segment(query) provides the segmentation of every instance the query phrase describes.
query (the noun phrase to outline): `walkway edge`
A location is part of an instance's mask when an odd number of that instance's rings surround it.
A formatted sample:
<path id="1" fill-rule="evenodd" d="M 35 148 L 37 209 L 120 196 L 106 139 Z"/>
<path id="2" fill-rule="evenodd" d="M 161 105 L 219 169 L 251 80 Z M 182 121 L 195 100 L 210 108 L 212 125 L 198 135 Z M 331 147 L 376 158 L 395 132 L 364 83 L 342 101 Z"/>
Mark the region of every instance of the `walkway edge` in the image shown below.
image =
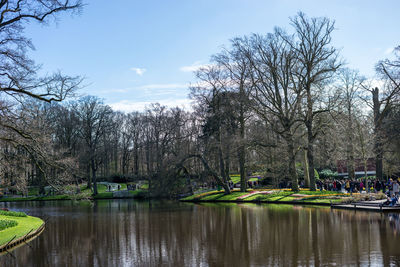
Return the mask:
<path id="1" fill-rule="evenodd" d="M 30 241 L 36 238 L 37 237 L 44 231 L 45 227 L 45 222 L 43 222 L 41 226 L 35 230 L 29 233 L 28 234 L 10 242 L 0 246 L 0 254 L 9 250 L 25 242 L 25 243 Z"/>

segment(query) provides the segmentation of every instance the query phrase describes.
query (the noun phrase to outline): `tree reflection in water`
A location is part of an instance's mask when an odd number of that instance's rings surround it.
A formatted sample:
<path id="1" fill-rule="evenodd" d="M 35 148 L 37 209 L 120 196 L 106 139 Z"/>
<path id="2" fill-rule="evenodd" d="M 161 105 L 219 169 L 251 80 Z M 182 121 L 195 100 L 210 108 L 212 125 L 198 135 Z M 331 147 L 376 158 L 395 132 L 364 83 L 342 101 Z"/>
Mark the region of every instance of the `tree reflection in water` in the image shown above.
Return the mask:
<path id="1" fill-rule="evenodd" d="M 386 214 L 355 211 L 333 210 L 329 208 L 307 207 L 283 205 L 229 204 L 205 204 L 201 205 L 166 201 L 141 202 L 121 200 L 97 201 L 94 205 L 87 203 L 75 205 L 68 201 L 37 203 L 20 203 L 6 204 L 11 209 L 24 210 L 33 215 L 51 218 L 44 233 L 27 246 L 16 249 L 13 253 L 17 259 L 7 256 L 0 256 L 0 266 L 278 266 L 324 266 L 328 265 L 345 266 L 386 266 L 400 264 L 400 221 L 399 214 Z"/>

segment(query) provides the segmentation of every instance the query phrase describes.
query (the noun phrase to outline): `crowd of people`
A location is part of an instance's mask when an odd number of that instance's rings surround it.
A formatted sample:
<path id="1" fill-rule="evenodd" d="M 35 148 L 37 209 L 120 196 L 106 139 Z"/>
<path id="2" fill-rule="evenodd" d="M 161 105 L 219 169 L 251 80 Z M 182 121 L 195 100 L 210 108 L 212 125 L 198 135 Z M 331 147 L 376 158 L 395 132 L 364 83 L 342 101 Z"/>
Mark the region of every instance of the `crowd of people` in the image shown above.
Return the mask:
<path id="1" fill-rule="evenodd" d="M 368 181 L 365 179 L 356 179 L 352 180 L 348 179 L 343 179 L 339 180 L 318 180 L 316 184 L 318 189 L 321 190 L 337 191 L 341 191 L 349 193 L 356 193 L 365 191 L 366 192 L 375 192 L 373 193 L 382 192 L 393 191 L 393 185 L 397 189 L 398 187 L 398 183 L 397 179 L 395 180 L 390 179 L 388 182 L 377 180 L 372 180 Z M 396 192 L 398 195 L 398 190 L 393 192 Z M 397 186 L 393 184 L 397 184 Z"/>

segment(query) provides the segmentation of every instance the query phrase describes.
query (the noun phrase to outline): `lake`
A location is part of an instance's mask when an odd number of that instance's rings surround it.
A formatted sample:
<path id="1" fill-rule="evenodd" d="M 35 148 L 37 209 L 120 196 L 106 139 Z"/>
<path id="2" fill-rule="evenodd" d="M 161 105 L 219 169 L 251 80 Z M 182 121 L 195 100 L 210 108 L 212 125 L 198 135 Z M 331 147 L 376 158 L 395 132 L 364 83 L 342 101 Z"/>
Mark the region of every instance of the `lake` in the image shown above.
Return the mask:
<path id="1" fill-rule="evenodd" d="M 399 214 L 370 213 L 362 211 L 332 210 L 328 207 L 316 207 L 262 204 L 198 204 L 169 201 L 100 200 L 93 203 L 65 201 L 1 203 L 0 207 L 24 211 L 33 216 L 37 216 L 47 220 L 46 229 L 40 236 L 28 244 L 12 251 L 12 255 L 0 255 L 0 266 L 175 266 L 391 266 L 400 266 L 400 221 Z"/>

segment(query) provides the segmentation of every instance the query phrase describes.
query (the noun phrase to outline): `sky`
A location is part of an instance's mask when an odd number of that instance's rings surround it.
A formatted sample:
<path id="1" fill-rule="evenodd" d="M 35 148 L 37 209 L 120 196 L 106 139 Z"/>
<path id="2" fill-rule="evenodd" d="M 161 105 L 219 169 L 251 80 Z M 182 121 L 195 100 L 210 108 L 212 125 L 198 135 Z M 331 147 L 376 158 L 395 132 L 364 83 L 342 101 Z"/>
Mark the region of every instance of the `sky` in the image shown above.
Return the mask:
<path id="1" fill-rule="evenodd" d="M 146 105 L 156 102 L 169 106 L 189 107 L 188 86 L 196 81 L 193 71 L 199 66 L 208 63 L 211 55 L 219 52 L 223 46 L 229 47 L 229 39 L 254 33 L 265 34 L 273 31 L 276 26 L 292 31 L 289 19 L 301 11 L 310 17 L 327 17 L 335 21 L 336 29 L 332 36 L 333 45 L 339 49 L 342 57 L 350 68 L 358 69 L 362 75 L 372 78 L 374 74 L 374 65 L 380 60 L 390 56 L 392 49 L 400 44 L 400 1 L 396 0 L 377 1 L 373 0 L 251 0 L 129 0 L 85 0 L 86 5 L 79 15 L 61 14 L 57 22 L 46 25 L 31 23 L 25 28 L 25 34 L 31 38 L 36 50 L 30 52 L 30 57 L 42 66 L 42 72 L 49 73 L 60 70 L 67 75 L 80 75 L 85 77 L 84 87 L 77 92 L 81 95 L 94 95 L 101 98 L 115 110 L 127 112 L 144 109 Z"/>

